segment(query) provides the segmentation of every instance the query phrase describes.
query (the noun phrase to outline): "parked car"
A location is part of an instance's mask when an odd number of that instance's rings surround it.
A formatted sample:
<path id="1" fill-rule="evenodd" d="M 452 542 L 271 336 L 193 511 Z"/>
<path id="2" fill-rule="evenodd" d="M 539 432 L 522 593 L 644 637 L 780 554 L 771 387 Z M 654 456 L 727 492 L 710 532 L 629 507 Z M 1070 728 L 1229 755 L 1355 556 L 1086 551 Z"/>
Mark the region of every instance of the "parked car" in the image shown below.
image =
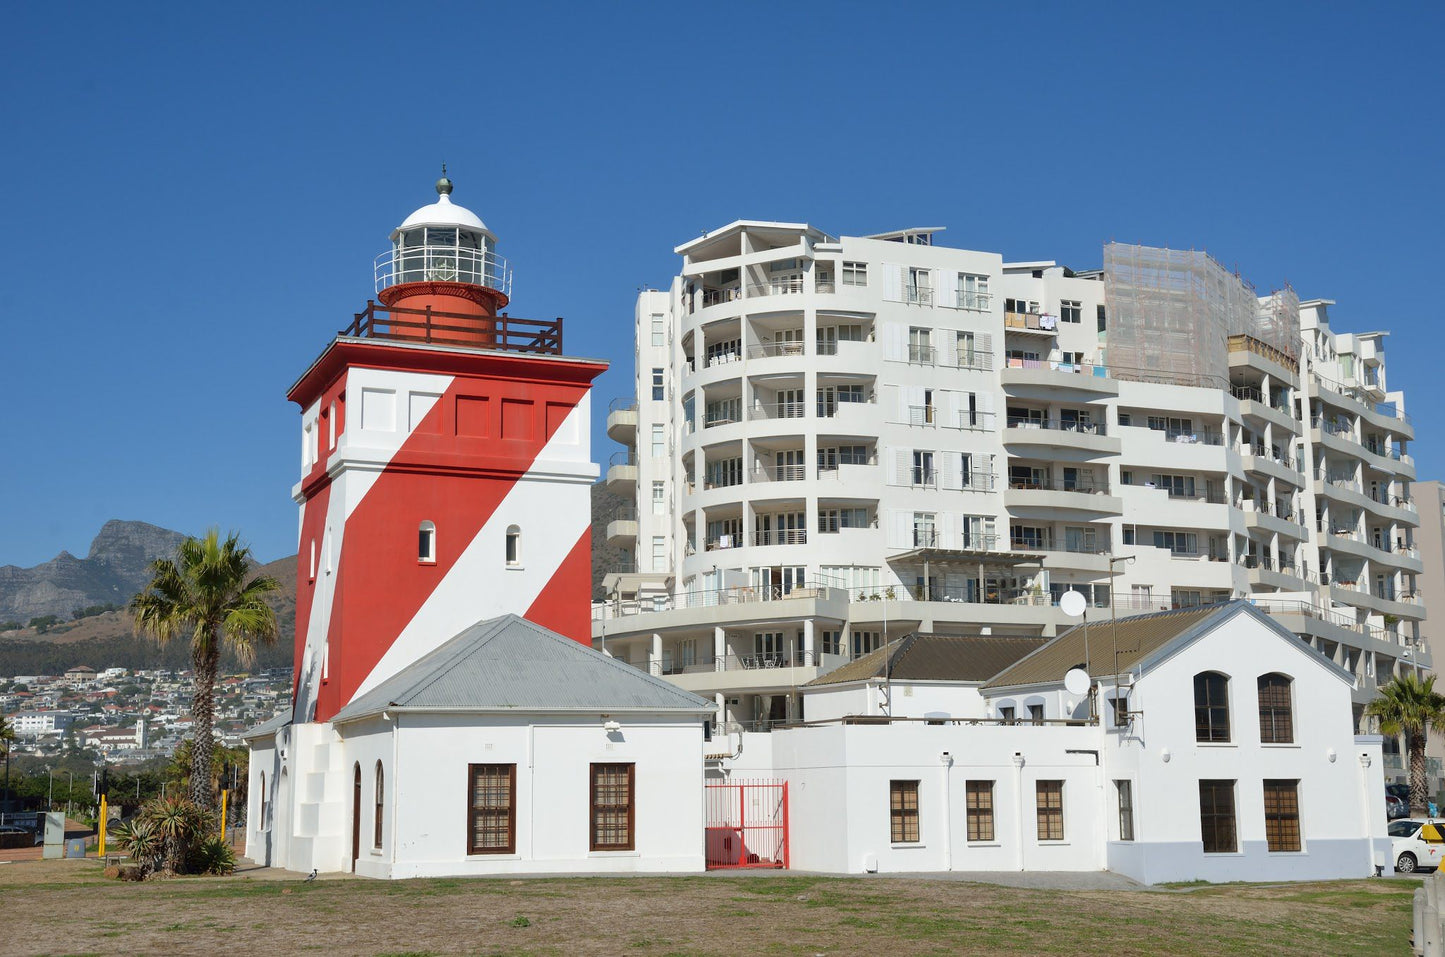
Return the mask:
<path id="1" fill-rule="evenodd" d="M 1385 802 L 1388 820 L 1394 820 L 1409 816 L 1409 806 L 1407 800 L 1387 791 L 1385 795 Z"/>
<path id="2" fill-rule="evenodd" d="M 0 837 L 14 835 L 26 837 L 30 838 L 30 844 L 35 845 L 43 843 L 43 835 L 30 828 L 12 825 L 4 825 L 0 827 Z"/>
<path id="3" fill-rule="evenodd" d="M 1388 824 L 1388 835 L 1393 838 L 1392 851 L 1397 872 L 1410 873 L 1423 869 L 1436 869 L 1445 857 L 1445 823 L 1415 820 L 1398 820 Z"/>

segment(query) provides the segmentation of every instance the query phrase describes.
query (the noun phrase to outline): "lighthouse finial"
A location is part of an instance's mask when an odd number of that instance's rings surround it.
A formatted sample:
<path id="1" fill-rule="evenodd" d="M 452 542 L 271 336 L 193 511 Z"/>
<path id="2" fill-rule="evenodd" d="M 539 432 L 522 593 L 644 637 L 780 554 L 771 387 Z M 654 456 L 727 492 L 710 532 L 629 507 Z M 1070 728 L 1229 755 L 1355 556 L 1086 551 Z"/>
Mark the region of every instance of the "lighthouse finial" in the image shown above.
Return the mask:
<path id="1" fill-rule="evenodd" d="M 447 176 L 446 164 L 443 161 L 442 168 L 442 177 L 436 182 L 436 190 L 439 195 L 444 196 L 449 195 L 452 191 L 453 184 Z"/>

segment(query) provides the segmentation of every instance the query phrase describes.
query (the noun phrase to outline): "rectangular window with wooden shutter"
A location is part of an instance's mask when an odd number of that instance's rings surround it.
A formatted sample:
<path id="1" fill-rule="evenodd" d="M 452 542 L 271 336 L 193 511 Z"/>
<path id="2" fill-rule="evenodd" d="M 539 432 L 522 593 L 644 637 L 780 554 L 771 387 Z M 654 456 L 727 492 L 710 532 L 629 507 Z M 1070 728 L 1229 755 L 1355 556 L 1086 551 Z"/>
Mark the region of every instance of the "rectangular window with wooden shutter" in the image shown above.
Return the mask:
<path id="1" fill-rule="evenodd" d="M 920 841 L 919 813 L 919 780 L 895 780 L 890 782 L 890 839 L 892 843 L 914 843 Z"/>
<path id="2" fill-rule="evenodd" d="M 630 763 L 590 764 L 590 849 L 594 851 L 635 850 L 635 808 L 634 799 L 635 765 Z"/>
<path id="3" fill-rule="evenodd" d="M 515 854 L 515 819 L 516 811 L 515 790 L 516 764 L 471 764 L 469 768 L 469 813 L 468 854 Z"/>

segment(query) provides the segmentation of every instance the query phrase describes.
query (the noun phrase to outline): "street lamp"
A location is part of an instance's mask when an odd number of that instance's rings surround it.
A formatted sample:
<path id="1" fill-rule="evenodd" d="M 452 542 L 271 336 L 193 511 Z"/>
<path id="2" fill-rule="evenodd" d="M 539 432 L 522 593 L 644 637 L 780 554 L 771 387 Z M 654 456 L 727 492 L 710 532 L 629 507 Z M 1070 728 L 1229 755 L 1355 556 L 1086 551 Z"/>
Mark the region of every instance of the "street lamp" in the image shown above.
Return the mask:
<path id="1" fill-rule="evenodd" d="M 71 800 L 73 792 L 73 771 L 65 768 L 65 772 L 68 776 L 67 795 L 67 802 L 66 815 L 69 816 L 71 811 Z"/>
<path id="2" fill-rule="evenodd" d="M 53 772 L 51 766 L 46 765 L 48 779 L 47 810 L 53 807 Z"/>

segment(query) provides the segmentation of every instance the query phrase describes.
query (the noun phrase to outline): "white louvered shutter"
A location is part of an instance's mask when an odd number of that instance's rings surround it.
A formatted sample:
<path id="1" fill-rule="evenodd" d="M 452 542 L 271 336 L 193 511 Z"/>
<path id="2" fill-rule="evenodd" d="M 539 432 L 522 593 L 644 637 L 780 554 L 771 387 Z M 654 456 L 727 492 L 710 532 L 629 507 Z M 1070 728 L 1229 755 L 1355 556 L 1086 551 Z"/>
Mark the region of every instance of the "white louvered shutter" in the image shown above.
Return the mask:
<path id="1" fill-rule="evenodd" d="M 951 308 L 957 308 L 957 272 L 948 270 L 933 270 L 932 280 L 934 285 L 935 302 L 940 306 Z"/>
<path id="2" fill-rule="evenodd" d="M 890 301 L 900 302 L 904 301 L 903 291 L 904 287 L 903 269 L 901 265 L 893 263 L 883 263 L 883 270 L 884 283 L 883 292 L 883 299 Z"/>

